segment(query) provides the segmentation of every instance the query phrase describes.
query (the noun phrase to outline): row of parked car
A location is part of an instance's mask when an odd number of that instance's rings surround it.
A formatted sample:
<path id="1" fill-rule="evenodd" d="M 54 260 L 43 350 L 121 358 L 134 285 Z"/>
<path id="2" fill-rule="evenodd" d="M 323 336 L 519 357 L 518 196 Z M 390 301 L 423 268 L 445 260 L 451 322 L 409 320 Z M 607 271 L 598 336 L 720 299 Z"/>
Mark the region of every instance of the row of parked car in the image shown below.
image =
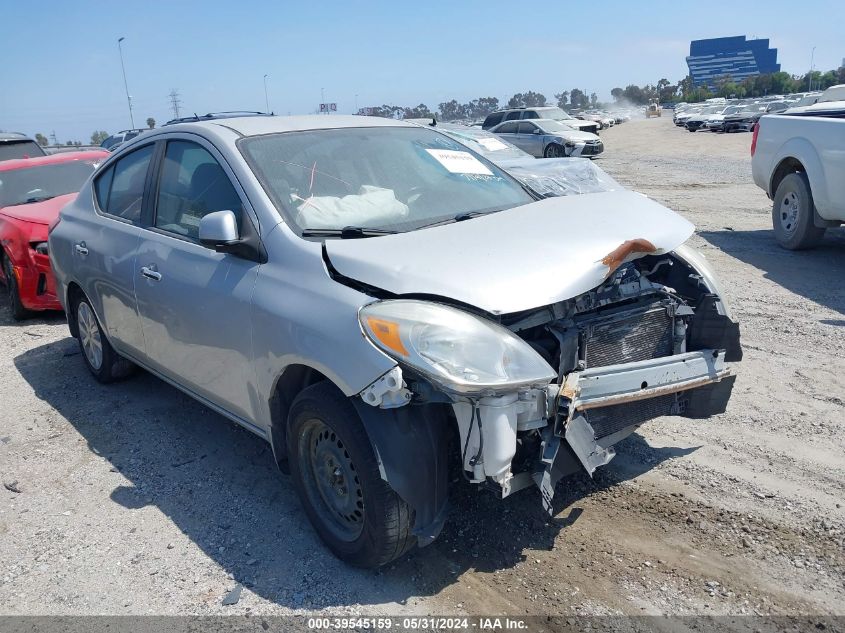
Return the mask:
<path id="1" fill-rule="evenodd" d="M 6 287 L 22 310 L 61 305 L 88 371 L 101 383 L 119 381 L 139 366 L 269 442 L 275 459 L 290 476 L 315 531 L 338 557 L 355 565 L 378 567 L 436 539 L 448 516 L 450 471 L 502 498 L 538 485 L 542 507 L 550 514 L 557 481 L 580 470 L 592 473 L 615 457 L 613 446 L 657 415 L 704 418 L 724 411 L 735 380 L 730 363 L 742 359 L 738 328 L 708 261 L 685 244 L 695 228 L 688 221 L 645 196 L 623 189 L 591 161 L 572 157 L 535 158 L 493 132 L 498 125 L 556 121 L 543 111 L 479 128 L 356 116 L 202 116 L 138 134 L 110 153 L 102 151 L 0 161 L 0 214 Z"/>
<path id="2" fill-rule="evenodd" d="M 845 85 L 838 85 L 821 92 L 798 93 L 786 96 L 771 96 L 755 99 L 731 99 L 717 98 L 694 104 L 681 103 L 674 107 L 673 121 L 676 125 L 684 128 L 691 132 L 701 131 L 722 132 L 750 132 L 761 117 L 767 114 L 816 114 L 839 109 L 845 101 Z"/>

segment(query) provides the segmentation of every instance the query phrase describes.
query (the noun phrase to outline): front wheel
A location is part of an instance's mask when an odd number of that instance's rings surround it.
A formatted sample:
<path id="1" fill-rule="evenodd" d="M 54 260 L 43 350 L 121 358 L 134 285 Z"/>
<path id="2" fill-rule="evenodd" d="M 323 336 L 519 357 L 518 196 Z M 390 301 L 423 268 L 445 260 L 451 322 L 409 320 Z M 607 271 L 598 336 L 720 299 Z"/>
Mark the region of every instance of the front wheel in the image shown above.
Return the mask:
<path id="1" fill-rule="evenodd" d="M 560 144 L 552 143 L 546 147 L 544 153 L 544 157 L 549 158 L 558 158 L 565 157 L 565 152 L 564 148 Z"/>
<path id="2" fill-rule="evenodd" d="M 288 417 L 287 444 L 291 473 L 295 487 L 309 519 L 320 537 L 337 557 L 355 566 L 373 568 L 386 564 L 407 552 L 417 542 L 412 533 L 414 512 L 381 477 L 373 448 L 357 413 L 349 400 L 329 382 L 322 382 L 305 389 L 294 400 Z"/>
<path id="3" fill-rule="evenodd" d="M 108 383 L 121 379 L 131 374 L 134 368 L 134 364 L 120 356 L 113 348 L 106 337 L 93 310 L 89 301 L 86 297 L 81 297 L 76 302 L 73 308 L 77 324 L 79 345 L 85 362 L 89 370 L 99 382 Z"/>
<path id="4" fill-rule="evenodd" d="M 6 281 L 6 286 L 8 297 L 13 319 L 19 321 L 31 316 L 31 312 L 25 308 L 20 298 L 20 293 L 16 277 L 12 267 L 11 262 L 4 253 L 0 250 L 0 257 Z"/>
<path id="5" fill-rule="evenodd" d="M 824 235 L 825 229 L 816 227 L 814 223 L 814 203 L 808 179 L 805 173 L 797 172 L 786 175 L 778 186 L 773 200 L 772 217 L 775 236 L 780 245 L 789 250 L 797 250 L 811 248 L 818 245 Z"/>

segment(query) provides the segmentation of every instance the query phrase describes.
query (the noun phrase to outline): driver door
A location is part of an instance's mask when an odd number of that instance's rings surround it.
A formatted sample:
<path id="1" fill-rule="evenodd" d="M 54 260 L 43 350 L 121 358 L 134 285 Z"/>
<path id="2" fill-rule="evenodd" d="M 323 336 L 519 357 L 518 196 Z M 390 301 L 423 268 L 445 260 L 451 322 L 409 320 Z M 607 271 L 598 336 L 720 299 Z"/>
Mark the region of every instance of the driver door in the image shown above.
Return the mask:
<path id="1" fill-rule="evenodd" d="M 544 148 L 543 145 L 543 136 L 540 132 L 539 128 L 533 123 L 526 121 L 520 121 L 517 132 L 514 138 L 519 140 L 518 145 L 525 151 L 537 157 L 542 157 Z"/>
<path id="2" fill-rule="evenodd" d="M 168 140 L 162 153 L 152 217 L 142 231 L 136 258 L 136 296 L 148 361 L 152 368 L 205 399 L 244 419 L 252 419 L 248 387 L 252 382 L 251 299 L 259 264 L 234 255 L 216 252 L 199 244 L 199 224 L 202 217 L 213 211 L 232 210 L 241 224 L 249 221 L 246 200 L 219 154 L 209 143 L 175 137 Z"/>

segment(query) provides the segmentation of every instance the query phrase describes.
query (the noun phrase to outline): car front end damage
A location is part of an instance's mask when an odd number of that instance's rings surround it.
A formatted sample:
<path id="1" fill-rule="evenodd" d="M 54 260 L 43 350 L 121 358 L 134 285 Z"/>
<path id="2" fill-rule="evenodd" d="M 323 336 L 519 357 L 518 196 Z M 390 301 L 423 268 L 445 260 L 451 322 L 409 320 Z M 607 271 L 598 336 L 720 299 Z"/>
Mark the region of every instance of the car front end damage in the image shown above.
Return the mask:
<path id="1" fill-rule="evenodd" d="M 633 243 L 607 258 L 609 272 L 604 282 L 590 291 L 545 307 L 498 316 L 494 327 L 506 330 L 532 349 L 552 374 L 546 375 L 511 348 L 489 355 L 503 361 L 502 376 L 508 376 L 508 362 L 521 367 L 521 382 L 492 384 L 476 389 L 443 376 L 462 372 L 477 378 L 479 368 L 420 369 L 420 362 L 402 363 L 361 392 L 358 407 L 371 431 L 391 421 L 372 422 L 379 409 L 412 416 L 417 406 L 456 423 L 461 464 L 467 480 L 491 489 L 502 498 L 535 484 L 540 490 L 543 508 L 551 514 L 555 485 L 564 477 L 582 469 L 591 474 L 614 458 L 614 445 L 635 432 L 640 425 L 658 416 L 708 417 L 725 411 L 735 378 L 729 363 L 742 359 L 738 324 L 733 320 L 706 260 L 685 245 L 663 255 Z M 445 485 L 428 463 L 425 477 L 408 484 L 409 477 L 383 471 L 385 479 L 404 479 L 398 483 L 400 496 L 410 495 L 418 515 L 421 545 L 436 537 L 445 515 Z M 362 310 L 363 333 L 386 352 L 419 343 L 420 353 L 435 365 L 445 363 L 450 342 L 438 350 L 425 341 L 427 324 L 419 325 L 409 338 L 401 338 L 402 319 L 369 312 Z M 409 439 L 408 452 L 436 455 L 431 435 Z M 424 428 L 429 413 L 421 414 L 419 428 Z M 434 310 L 420 320 L 439 318 Z M 406 302 L 386 300 L 370 306 Z"/>

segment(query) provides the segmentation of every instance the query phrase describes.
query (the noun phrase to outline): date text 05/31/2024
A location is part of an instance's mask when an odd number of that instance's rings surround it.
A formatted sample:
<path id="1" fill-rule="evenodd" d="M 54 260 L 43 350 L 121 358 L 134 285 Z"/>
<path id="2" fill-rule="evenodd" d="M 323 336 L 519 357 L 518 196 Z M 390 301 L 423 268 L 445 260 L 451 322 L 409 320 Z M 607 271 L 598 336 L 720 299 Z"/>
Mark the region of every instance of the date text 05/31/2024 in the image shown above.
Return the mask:
<path id="1" fill-rule="evenodd" d="M 397 618 L 389 617 L 360 617 L 338 618 L 322 617 L 308 618 L 307 624 L 309 629 L 316 630 L 358 630 L 362 629 L 377 630 L 396 630 L 400 631 L 423 630 L 431 631 L 446 630 L 528 630 L 528 623 L 521 618 L 501 617 L 440 617 L 422 616 Z"/>

